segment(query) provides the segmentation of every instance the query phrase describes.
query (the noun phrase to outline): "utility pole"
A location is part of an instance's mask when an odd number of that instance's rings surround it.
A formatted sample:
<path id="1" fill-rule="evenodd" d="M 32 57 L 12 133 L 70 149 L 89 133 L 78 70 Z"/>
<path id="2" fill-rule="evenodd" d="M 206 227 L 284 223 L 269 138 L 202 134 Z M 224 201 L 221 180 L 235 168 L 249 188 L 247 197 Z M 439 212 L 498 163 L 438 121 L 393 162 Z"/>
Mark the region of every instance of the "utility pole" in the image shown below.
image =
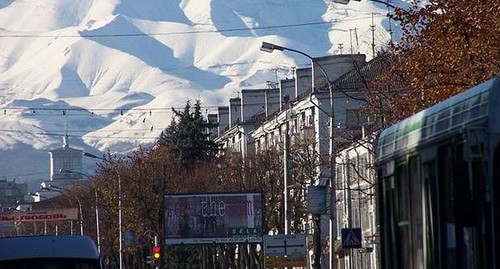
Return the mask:
<path id="1" fill-rule="evenodd" d="M 330 218 L 331 221 L 329 242 L 331 247 L 330 250 L 330 261 L 328 261 L 332 269 L 336 269 L 336 262 L 332 253 L 334 250 L 334 240 L 336 236 L 337 225 L 336 220 L 336 198 L 334 174 L 335 170 L 335 159 L 334 155 L 335 151 L 334 144 L 334 100 L 333 87 L 326 71 L 320 63 L 315 61 L 313 57 L 308 54 L 301 51 L 281 46 L 266 42 L 263 42 L 260 50 L 271 53 L 275 50 L 283 51 L 286 50 L 298 53 L 305 56 L 311 60 L 311 95 L 316 94 L 315 85 L 315 64 L 319 67 L 324 76 L 327 81 L 330 95 L 331 109 L 330 113 L 325 111 L 311 100 L 311 101 L 319 110 L 324 112 L 330 119 L 330 180 L 329 179 L 332 191 L 331 194 L 333 196 L 330 201 L 334 202 L 333 203 L 331 212 L 335 212 Z M 316 223 L 317 229 L 317 238 L 315 246 L 315 268 L 320 268 L 321 254 L 321 214 L 312 217 L 318 220 L 312 220 Z M 288 205 L 287 204 L 288 200 L 287 191 L 287 175 L 285 175 L 285 216 L 287 216 Z M 288 133 L 288 118 L 286 124 L 285 143 L 285 151 L 287 152 L 289 140 Z M 286 233 L 288 232 L 287 217 L 286 218 L 285 225 L 286 225 L 285 229 Z M 288 173 L 288 166 L 285 164 L 285 173 Z M 288 156 L 285 154 L 285 163 Z M 339 44 L 340 47 L 343 44 Z"/>
<path id="2" fill-rule="evenodd" d="M 119 269 L 123 269 L 124 268 L 123 263 L 123 254 L 122 221 L 122 191 L 121 176 L 119 172 L 117 171 L 115 167 L 113 167 L 111 171 L 116 174 L 118 181 L 118 230 L 119 236 L 118 234 L 119 240 Z M 84 156 L 92 158 L 101 160 L 102 161 L 108 161 L 107 159 L 100 157 L 94 155 L 86 152 L 85 151 Z"/>
<path id="3" fill-rule="evenodd" d="M 70 194 L 68 189 L 54 185 L 50 185 L 47 187 L 43 187 L 40 189 L 54 192 L 58 192 L 62 194 L 67 195 L 76 199 L 78 206 L 79 215 L 80 235 L 82 236 L 84 235 L 83 218 L 83 214 L 81 201 L 77 195 L 72 195 Z M 71 222 L 71 235 L 73 232 L 73 222 Z"/>
<path id="4" fill-rule="evenodd" d="M 350 46 L 350 54 L 353 54 L 353 46 L 352 33 L 353 29 L 349 29 Z"/>
<path id="5" fill-rule="evenodd" d="M 97 247 L 99 254 L 101 250 L 100 247 L 100 237 L 99 218 L 98 198 L 97 188 L 96 190 L 95 188 L 95 203 L 96 229 L 96 235 Z M 89 180 L 91 180 L 91 177 L 87 174 L 80 172 L 70 170 L 66 169 L 60 169 L 59 172 L 64 173 L 68 173 L 77 174 L 83 176 Z"/>
<path id="6" fill-rule="evenodd" d="M 159 240 L 157 235 L 154 236 L 153 258 L 155 261 L 155 265 L 154 263 L 155 269 L 159 269 L 160 268 L 161 258 L 161 249 L 159 244 Z"/>
<path id="7" fill-rule="evenodd" d="M 375 54 L 375 30 L 374 17 L 374 13 L 370 14 L 372 15 L 372 24 L 370 26 L 372 34 L 372 45 L 371 43 L 372 49 L 372 56 L 374 59 L 376 55 Z"/>
<path id="8" fill-rule="evenodd" d="M 290 180 L 290 152 L 289 129 L 289 118 L 288 111 L 290 110 L 289 103 L 289 96 L 284 96 L 283 98 L 286 106 L 285 119 L 286 117 L 285 123 L 284 146 L 284 215 L 285 219 L 284 232 L 285 234 L 289 234 L 289 226 L 288 197 L 288 184 Z"/>

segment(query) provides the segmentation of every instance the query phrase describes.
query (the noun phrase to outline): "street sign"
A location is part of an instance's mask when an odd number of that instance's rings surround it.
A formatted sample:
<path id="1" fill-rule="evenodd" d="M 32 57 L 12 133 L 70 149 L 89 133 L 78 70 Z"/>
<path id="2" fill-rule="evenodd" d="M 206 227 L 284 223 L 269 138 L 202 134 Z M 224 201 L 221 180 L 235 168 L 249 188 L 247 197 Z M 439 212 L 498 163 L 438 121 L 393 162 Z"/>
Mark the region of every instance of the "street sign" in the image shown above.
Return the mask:
<path id="1" fill-rule="evenodd" d="M 265 256 L 281 256 L 306 255 L 306 234 L 290 234 L 288 235 L 264 235 L 263 242 L 264 248 L 264 252 Z"/>
<path id="2" fill-rule="evenodd" d="M 362 242 L 361 229 L 359 228 L 344 228 L 341 230 L 342 240 L 342 248 L 348 249 L 353 248 L 361 248 L 362 246 Z"/>
<path id="3" fill-rule="evenodd" d="M 307 198 L 308 204 L 308 209 L 309 213 L 314 214 L 322 214 L 326 213 L 326 208 L 327 208 L 326 204 L 327 190 L 326 186 L 309 186 L 308 189 L 308 194 Z"/>
<path id="4" fill-rule="evenodd" d="M 306 255 L 302 255 L 298 256 L 289 256 L 285 257 L 273 256 L 266 256 L 264 260 L 264 265 L 266 268 L 270 268 L 297 267 L 306 267 L 307 265 L 307 260 Z"/>
<path id="5" fill-rule="evenodd" d="M 145 246 L 149 244 L 149 239 L 146 234 L 142 234 L 138 236 L 137 241 L 139 244 Z"/>
<path id="6" fill-rule="evenodd" d="M 135 244 L 136 242 L 136 236 L 135 231 L 129 230 L 124 233 L 124 246 L 131 246 Z"/>

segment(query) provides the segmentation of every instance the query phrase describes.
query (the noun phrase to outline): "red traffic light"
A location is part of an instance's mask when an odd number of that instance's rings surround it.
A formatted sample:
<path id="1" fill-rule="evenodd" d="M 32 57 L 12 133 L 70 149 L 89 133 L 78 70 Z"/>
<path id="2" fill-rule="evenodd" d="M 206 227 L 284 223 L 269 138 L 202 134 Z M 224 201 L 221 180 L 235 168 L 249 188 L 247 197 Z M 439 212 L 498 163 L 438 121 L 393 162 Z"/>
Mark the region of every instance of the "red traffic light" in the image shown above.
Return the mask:
<path id="1" fill-rule="evenodd" d="M 160 257 L 160 246 L 154 246 L 153 249 L 153 256 L 155 259 L 159 259 Z"/>

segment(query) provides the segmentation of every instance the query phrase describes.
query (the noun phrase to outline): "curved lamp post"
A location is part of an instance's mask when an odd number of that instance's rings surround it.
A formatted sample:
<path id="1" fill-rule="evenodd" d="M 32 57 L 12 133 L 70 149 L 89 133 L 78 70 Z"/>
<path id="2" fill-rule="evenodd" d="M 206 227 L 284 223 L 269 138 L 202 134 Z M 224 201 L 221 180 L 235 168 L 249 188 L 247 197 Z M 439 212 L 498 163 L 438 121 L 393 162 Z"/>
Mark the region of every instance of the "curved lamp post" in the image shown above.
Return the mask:
<path id="1" fill-rule="evenodd" d="M 33 196 L 37 196 L 42 199 L 49 199 L 49 198 L 38 193 L 34 192 L 29 192 L 28 195 Z"/>
<path id="2" fill-rule="evenodd" d="M 96 233 L 97 247 L 99 253 L 100 251 L 100 237 L 99 218 L 98 199 L 97 190 L 95 190 L 95 204 L 96 224 Z M 91 177 L 88 175 L 84 173 L 80 172 L 78 172 L 66 169 L 62 169 L 58 171 L 62 173 L 69 173 L 81 175 L 85 177 L 89 180 L 91 180 Z"/>
<path id="3" fill-rule="evenodd" d="M 121 177 L 119 173 L 113 167 L 113 172 L 117 175 L 118 181 L 118 213 L 119 245 L 119 269 L 123 269 L 123 250 L 122 229 L 122 194 L 121 181 Z M 99 157 L 90 153 L 84 152 L 84 156 L 104 161 L 108 161 L 105 158 Z"/>
<path id="4" fill-rule="evenodd" d="M 320 108 L 318 105 L 311 101 L 311 103 L 328 116 L 330 120 L 330 144 L 329 149 L 330 157 L 329 161 L 330 175 L 330 186 L 332 190 L 330 194 L 332 196 L 329 201 L 336 201 L 336 183 L 334 179 L 335 166 L 334 147 L 334 105 L 333 86 L 326 71 L 322 65 L 315 61 L 313 57 L 306 53 L 298 50 L 281 46 L 266 42 L 262 42 L 260 50 L 266 52 L 271 53 L 275 50 L 283 51 L 285 50 L 297 53 L 303 55 L 311 60 L 311 94 L 315 93 L 315 75 L 314 68 L 315 64 L 319 67 L 327 82 L 330 95 L 330 104 L 331 112 L 329 113 Z M 330 246 L 333 246 L 334 240 L 333 234 L 337 232 L 337 222 L 334 216 L 331 213 L 330 219 L 332 223 L 329 240 Z M 332 268 L 336 267 L 334 263 L 333 254 L 334 248 L 331 248 L 330 253 L 330 263 L 332 264 Z M 330 210 L 336 217 L 336 202 L 330 204 Z M 287 206 L 285 208 L 285 218 L 287 223 Z M 286 186 L 287 182 L 285 180 L 285 191 L 287 193 Z M 285 192 L 285 198 L 287 196 Z M 284 205 L 286 206 L 286 200 Z"/>
<path id="5" fill-rule="evenodd" d="M 43 199 L 49 199 L 48 197 L 44 196 L 37 192 L 29 192 L 28 195 L 33 196 L 38 196 L 38 202 L 42 201 L 40 200 Z M 47 235 L 47 221 L 44 221 L 44 235 Z M 56 225 L 56 232 L 57 230 L 57 223 Z M 53 207 L 55 206 L 53 205 L 52 205 Z"/>
<path id="6" fill-rule="evenodd" d="M 83 221 L 83 217 L 82 206 L 81 201 L 78 196 L 74 195 L 74 196 L 76 199 L 78 204 L 80 217 L 80 235 L 84 235 Z M 54 185 L 50 185 L 47 187 L 43 187 L 40 189 L 44 190 L 58 192 L 62 194 L 67 194 L 67 193 L 69 190 L 65 188 L 56 186 Z"/>

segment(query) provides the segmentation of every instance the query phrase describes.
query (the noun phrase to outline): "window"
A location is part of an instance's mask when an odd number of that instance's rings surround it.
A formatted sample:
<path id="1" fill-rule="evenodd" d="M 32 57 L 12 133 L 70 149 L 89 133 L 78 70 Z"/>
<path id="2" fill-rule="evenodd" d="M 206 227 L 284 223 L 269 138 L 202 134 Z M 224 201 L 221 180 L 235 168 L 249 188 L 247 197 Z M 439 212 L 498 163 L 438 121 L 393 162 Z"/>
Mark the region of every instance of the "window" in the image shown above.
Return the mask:
<path id="1" fill-rule="evenodd" d="M 360 115 L 359 110 L 357 109 L 347 109 L 346 112 L 346 127 L 348 131 L 352 133 L 353 138 L 360 138 L 362 134 L 362 123 L 367 121 L 363 121 L 364 116 Z"/>
<path id="2" fill-rule="evenodd" d="M 395 221 L 396 227 L 397 247 L 406 251 L 395 251 L 395 254 L 399 252 L 398 259 L 398 266 L 401 268 L 411 268 L 411 254 L 409 250 L 411 245 L 410 230 L 410 217 L 411 209 L 410 204 L 411 200 L 410 193 L 410 186 L 408 168 L 407 162 L 402 162 L 397 165 L 395 171 L 396 201 L 394 205 L 396 209 Z"/>

